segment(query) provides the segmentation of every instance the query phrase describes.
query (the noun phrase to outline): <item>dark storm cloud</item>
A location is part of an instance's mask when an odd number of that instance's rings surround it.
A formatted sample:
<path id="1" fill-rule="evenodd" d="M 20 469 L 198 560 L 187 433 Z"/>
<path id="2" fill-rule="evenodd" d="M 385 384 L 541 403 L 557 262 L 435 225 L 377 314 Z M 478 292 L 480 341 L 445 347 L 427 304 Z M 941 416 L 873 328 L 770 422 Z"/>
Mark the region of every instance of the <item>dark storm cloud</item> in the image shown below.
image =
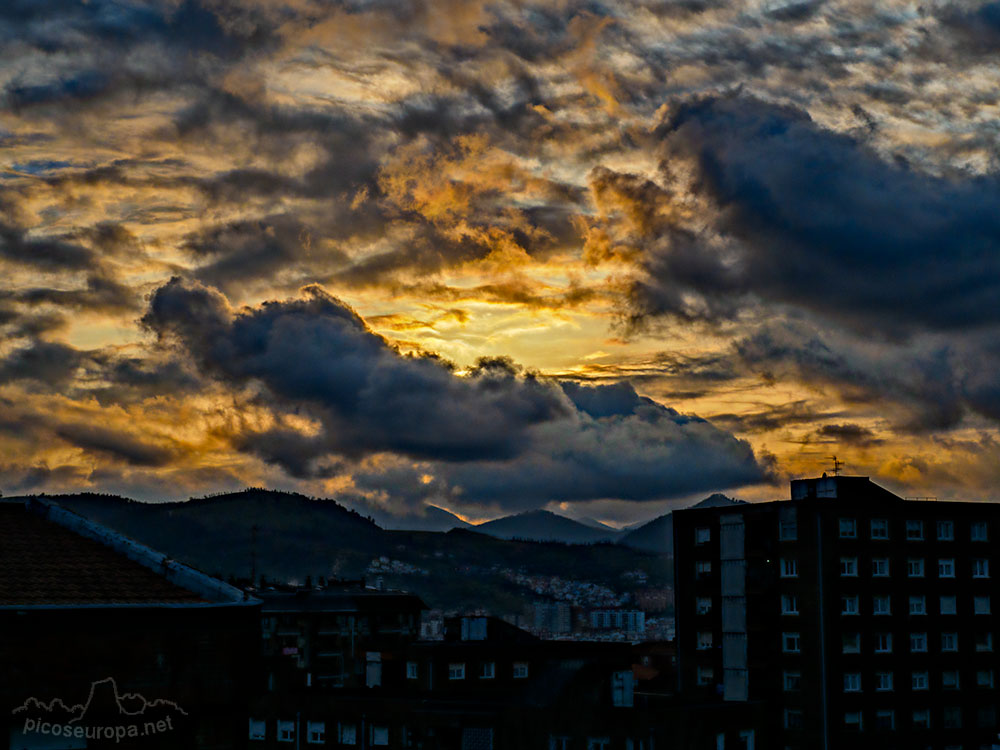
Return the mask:
<path id="1" fill-rule="evenodd" d="M 385 340 L 370 331 L 354 311 L 315 287 L 308 290 L 306 299 L 268 304 L 233 314 L 222 296 L 214 290 L 175 279 L 155 292 L 143 323 L 160 335 L 176 335 L 208 373 L 239 383 L 259 381 L 281 400 L 314 404 L 322 410 L 330 448 L 356 456 L 379 450 L 447 460 L 465 460 L 475 457 L 499 458 L 515 454 L 528 426 L 558 417 L 567 407 L 552 387 L 531 377 L 489 374 L 468 380 L 460 379 L 431 359 L 400 356 Z"/>
<path id="2" fill-rule="evenodd" d="M 799 307 L 862 330 L 892 334 L 924 329 L 945 330 L 1000 323 L 1000 308 L 994 302 L 1000 293 L 1000 181 L 993 175 L 959 180 L 937 177 L 887 162 L 854 138 L 822 129 L 801 111 L 744 97 L 708 98 L 679 107 L 661 129 L 667 159 L 686 158 L 696 166 L 695 186 L 718 210 L 714 228 L 739 244 L 718 250 L 685 231 L 652 249 L 646 264 L 650 280 L 636 288 L 636 305 L 641 313 L 676 312 L 678 290 L 700 295 L 709 316 L 728 311 L 731 300 L 752 298 Z"/>
<path id="3" fill-rule="evenodd" d="M 873 431 L 861 425 L 850 423 L 832 424 L 822 426 L 816 433 L 817 437 L 825 441 L 840 444 L 844 444 L 864 447 L 881 444 L 883 440 L 879 439 Z"/>
<path id="4" fill-rule="evenodd" d="M 97 262 L 91 250 L 63 237 L 42 237 L 30 236 L 24 229 L 0 222 L 0 257 L 12 261 L 43 270 L 83 270 L 93 267 Z"/>
<path id="5" fill-rule="evenodd" d="M 173 452 L 163 447 L 148 443 L 134 436 L 93 424 L 67 423 L 55 427 L 54 432 L 60 438 L 91 453 L 97 453 L 136 466 L 156 467 L 168 464 L 174 457 Z"/>
<path id="6" fill-rule="evenodd" d="M 712 422 L 741 433 L 765 433 L 780 429 L 790 425 L 808 424 L 842 416 L 843 412 L 818 409 L 805 400 L 800 400 L 759 409 L 755 411 L 741 414 L 729 413 L 716 414 L 711 417 Z"/>
<path id="7" fill-rule="evenodd" d="M 816 386 L 835 388 L 845 401 L 857 404 L 880 405 L 899 430 L 918 433 L 953 428 L 961 422 L 968 404 L 963 393 L 961 373 L 956 366 L 956 352 L 946 345 L 936 343 L 925 348 L 883 346 L 875 349 L 861 339 L 799 322 L 766 324 L 753 333 L 738 340 L 733 346 L 733 353 L 743 367 L 751 372 L 779 380 L 791 378 Z"/>
<path id="8" fill-rule="evenodd" d="M 175 279 L 155 293 L 143 323 L 162 338 L 182 344 L 207 374 L 238 385 L 254 382 L 264 386 L 280 408 L 299 410 L 322 423 L 319 434 L 292 434 L 285 427 L 237 436 L 235 443 L 296 476 L 327 475 L 335 465 L 323 460 L 334 454 L 357 459 L 371 453 L 390 453 L 430 462 L 471 502 L 485 501 L 523 507 L 552 498 L 624 497 L 641 500 L 757 481 L 764 475 L 749 446 L 698 418 L 680 414 L 636 394 L 630 385 L 588 386 L 547 382 L 527 373 L 505 358 L 482 359 L 467 377 L 459 377 L 436 359 L 401 356 L 345 305 L 316 288 L 307 289 L 305 298 L 232 311 L 220 293 L 199 284 Z"/>
<path id="9" fill-rule="evenodd" d="M 963 52 L 973 51 L 979 54 L 995 52 L 1000 48 L 1000 2 L 984 2 L 976 7 L 971 3 L 959 2 L 951 3 L 938 11 L 938 16 L 946 27 L 955 33 Z"/>
<path id="10" fill-rule="evenodd" d="M 720 487 L 733 487 L 768 480 L 768 472 L 747 444 L 702 419 L 676 412 L 636 393 L 626 382 L 607 386 L 561 385 L 578 410 L 573 420 L 557 421 L 537 428 L 535 440 L 515 462 L 475 462 L 445 466 L 440 473 L 470 501 L 521 510 L 554 501 L 617 499 L 644 501 L 682 496 Z"/>
<path id="11" fill-rule="evenodd" d="M 78 369 L 85 360 L 86 354 L 70 346 L 56 342 L 36 341 L 29 345 L 15 350 L 0 361 L 0 383 L 15 381 L 30 381 L 52 387 L 61 387 L 71 383 Z"/>

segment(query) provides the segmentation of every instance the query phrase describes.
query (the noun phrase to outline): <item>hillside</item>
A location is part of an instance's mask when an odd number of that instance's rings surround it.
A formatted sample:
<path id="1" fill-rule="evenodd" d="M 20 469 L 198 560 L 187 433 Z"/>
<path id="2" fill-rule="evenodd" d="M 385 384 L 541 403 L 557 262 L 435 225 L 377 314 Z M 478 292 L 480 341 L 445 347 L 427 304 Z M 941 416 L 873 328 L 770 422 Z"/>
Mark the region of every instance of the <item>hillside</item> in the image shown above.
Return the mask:
<path id="1" fill-rule="evenodd" d="M 535 510 L 500 518 L 473 526 L 471 530 L 502 539 L 513 539 L 539 541 L 555 541 L 574 544 L 588 544 L 612 540 L 618 535 L 611 529 L 599 529 L 545 510 Z"/>

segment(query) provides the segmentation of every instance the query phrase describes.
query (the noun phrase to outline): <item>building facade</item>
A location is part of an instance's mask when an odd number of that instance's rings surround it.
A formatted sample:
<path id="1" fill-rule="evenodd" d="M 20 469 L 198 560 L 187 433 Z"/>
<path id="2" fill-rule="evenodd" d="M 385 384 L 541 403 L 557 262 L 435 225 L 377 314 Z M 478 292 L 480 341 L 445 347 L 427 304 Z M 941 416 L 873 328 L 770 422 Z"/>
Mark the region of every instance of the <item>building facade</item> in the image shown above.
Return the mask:
<path id="1" fill-rule="evenodd" d="M 979 750 L 996 742 L 999 665 L 995 608 L 1000 606 L 994 544 L 1000 533 L 1000 504 L 904 500 L 862 477 L 825 477 L 791 482 L 791 500 L 679 511 L 674 513 L 675 577 L 679 691 L 724 703 L 759 702 L 768 707 L 766 725 L 774 731 L 773 746 L 791 749 L 880 747 Z"/>

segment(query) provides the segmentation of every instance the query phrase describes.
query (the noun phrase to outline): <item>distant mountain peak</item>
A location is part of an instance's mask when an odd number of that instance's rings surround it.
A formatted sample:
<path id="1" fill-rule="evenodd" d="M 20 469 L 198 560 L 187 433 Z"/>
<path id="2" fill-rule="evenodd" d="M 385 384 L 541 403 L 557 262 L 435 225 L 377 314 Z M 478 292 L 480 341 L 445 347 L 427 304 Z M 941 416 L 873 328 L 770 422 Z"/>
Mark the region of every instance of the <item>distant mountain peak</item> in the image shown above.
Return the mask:
<path id="1" fill-rule="evenodd" d="M 580 521 L 569 518 L 545 509 L 535 509 L 521 512 L 475 525 L 471 529 L 503 539 L 519 539 L 531 541 L 554 541 L 567 543 L 586 544 L 613 540 L 618 534 L 612 529 L 596 528 Z"/>

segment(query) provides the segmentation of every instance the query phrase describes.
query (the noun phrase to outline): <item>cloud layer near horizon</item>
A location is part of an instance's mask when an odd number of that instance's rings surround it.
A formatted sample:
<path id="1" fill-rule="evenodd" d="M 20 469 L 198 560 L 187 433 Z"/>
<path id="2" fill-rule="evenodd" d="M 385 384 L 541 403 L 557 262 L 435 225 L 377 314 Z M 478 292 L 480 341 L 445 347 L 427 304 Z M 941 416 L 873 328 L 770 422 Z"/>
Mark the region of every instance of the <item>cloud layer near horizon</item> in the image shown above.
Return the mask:
<path id="1" fill-rule="evenodd" d="M 0 399 L 0 479 L 6 490 L 91 488 L 165 499 L 257 482 L 411 508 L 430 501 L 473 514 L 587 501 L 586 514 L 621 520 L 671 499 L 729 486 L 750 497 L 774 496 L 776 479 L 824 470 L 832 454 L 899 491 L 955 497 L 993 497 L 1000 414 L 1000 195 L 995 54 L 1000 44 L 1000 3 L 987 0 L 914 4 L 900 0 L 628 0 L 533 2 L 314 0 L 13 0 L 0 7 Z"/>

